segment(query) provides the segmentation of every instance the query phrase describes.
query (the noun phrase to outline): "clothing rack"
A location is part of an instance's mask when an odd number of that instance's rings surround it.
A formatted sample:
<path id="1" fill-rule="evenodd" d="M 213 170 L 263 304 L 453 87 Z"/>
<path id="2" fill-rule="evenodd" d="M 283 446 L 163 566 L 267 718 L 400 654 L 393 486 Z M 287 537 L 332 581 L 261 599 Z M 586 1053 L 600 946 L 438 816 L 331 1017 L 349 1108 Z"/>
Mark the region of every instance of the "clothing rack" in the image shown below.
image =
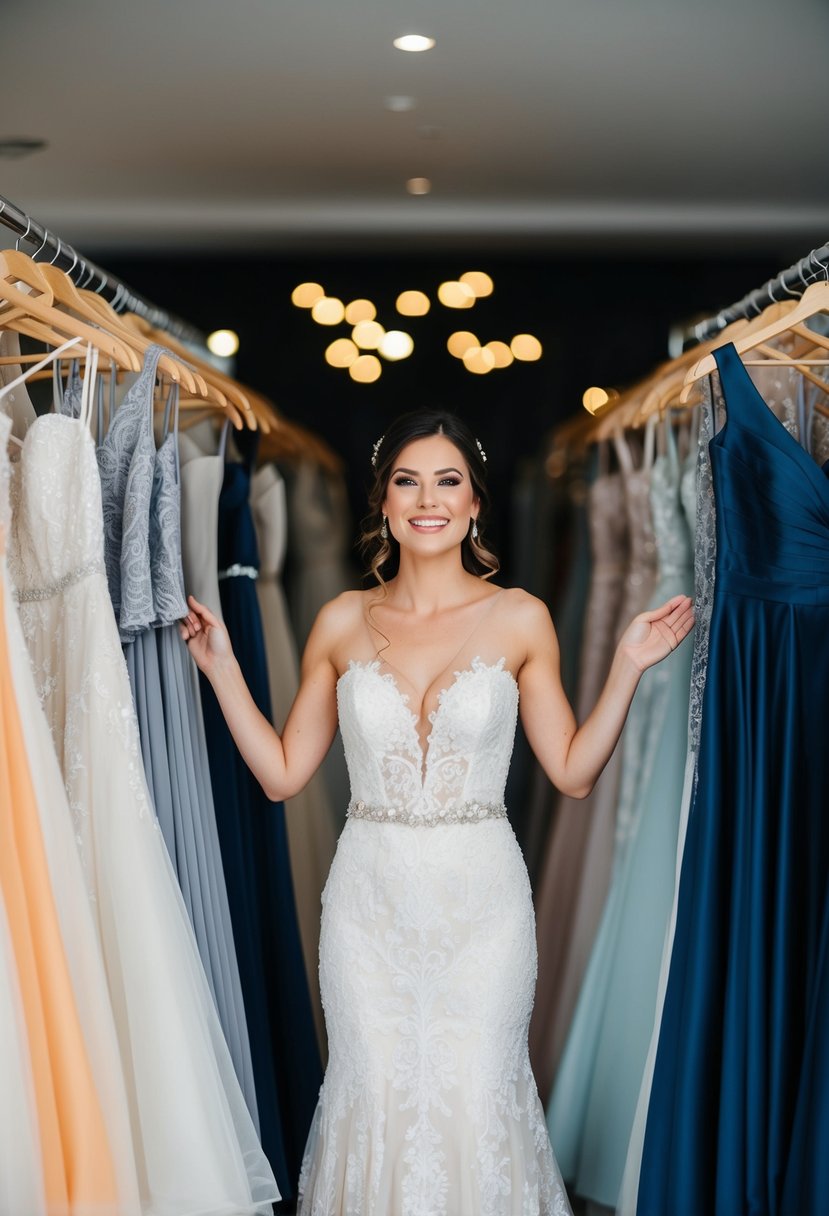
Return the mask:
<path id="1" fill-rule="evenodd" d="M 702 322 L 689 326 L 686 337 L 700 343 L 715 336 L 721 330 L 736 320 L 757 315 L 771 303 L 790 297 L 800 297 L 810 284 L 821 279 L 829 279 L 829 242 L 811 252 L 800 260 L 745 296 L 741 300 Z"/>
<path id="2" fill-rule="evenodd" d="M 33 260 L 47 260 L 68 274 L 79 287 L 91 289 L 110 302 L 117 311 L 130 311 L 144 318 L 155 328 L 168 333 L 183 343 L 201 352 L 206 349 L 206 336 L 194 326 L 159 307 L 126 285 L 123 281 L 80 254 L 71 246 L 28 215 L 12 201 L 0 195 L 0 223 L 17 235 L 16 248 L 20 248 L 21 242 L 34 246 Z M 50 251 L 53 255 L 45 258 Z"/>

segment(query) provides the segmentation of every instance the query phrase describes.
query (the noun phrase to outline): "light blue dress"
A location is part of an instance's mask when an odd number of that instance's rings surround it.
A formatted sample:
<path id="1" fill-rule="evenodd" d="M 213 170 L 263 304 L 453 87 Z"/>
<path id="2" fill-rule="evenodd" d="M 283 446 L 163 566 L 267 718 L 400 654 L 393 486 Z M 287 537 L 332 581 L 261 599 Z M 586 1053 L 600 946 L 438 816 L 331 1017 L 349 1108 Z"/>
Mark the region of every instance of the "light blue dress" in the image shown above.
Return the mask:
<path id="1" fill-rule="evenodd" d="M 685 646 L 649 672 L 640 683 L 625 733 L 611 886 L 548 1109 L 548 1126 L 563 1175 L 577 1193 L 609 1207 L 616 1204 L 652 1029 L 663 941 L 673 899 L 677 835 L 686 755 L 691 646 Z M 657 606 L 673 595 L 690 593 L 692 583 L 692 541 L 680 500 L 681 470 L 672 433 L 666 425 L 663 432 L 665 451 L 657 456 L 652 469 L 650 496 L 660 574 L 649 607 Z"/>

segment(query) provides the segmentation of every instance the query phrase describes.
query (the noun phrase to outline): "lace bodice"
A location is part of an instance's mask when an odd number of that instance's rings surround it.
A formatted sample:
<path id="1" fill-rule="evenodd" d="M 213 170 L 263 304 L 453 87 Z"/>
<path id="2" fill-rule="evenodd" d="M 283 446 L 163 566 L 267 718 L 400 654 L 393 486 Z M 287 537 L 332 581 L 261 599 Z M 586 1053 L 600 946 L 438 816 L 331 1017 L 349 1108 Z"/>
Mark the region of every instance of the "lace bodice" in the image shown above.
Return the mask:
<path id="1" fill-rule="evenodd" d="M 463 807 L 475 804 L 495 806 L 502 803 L 517 717 L 518 687 L 503 659 L 489 665 L 476 656 L 466 670 L 456 672 L 453 682 L 440 693 L 437 709 L 429 717 L 431 728 L 423 755 L 415 717 L 392 675 L 381 672 L 379 659 L 365 663 L 352 661 L 338 682 L 338 710 L 353 800 L 395 811 L 401 821 L 449 817 Z"/>
<path id="2" fill-rule="evenodd" d="M 21 462 L 25 464 L 25 477 L 19 478 L 17 465 L 13 482 L 13 535 L 16 541 L 9 546 L 9 567 L 18 597 L 22 601 L 46 598 L 88 574 L 101 569 L 102 527 L 101 501 L 94 449 L 87 432 L 72 418 L 62 415 L 43 415 L 32 424 L 25 437 Z"/>

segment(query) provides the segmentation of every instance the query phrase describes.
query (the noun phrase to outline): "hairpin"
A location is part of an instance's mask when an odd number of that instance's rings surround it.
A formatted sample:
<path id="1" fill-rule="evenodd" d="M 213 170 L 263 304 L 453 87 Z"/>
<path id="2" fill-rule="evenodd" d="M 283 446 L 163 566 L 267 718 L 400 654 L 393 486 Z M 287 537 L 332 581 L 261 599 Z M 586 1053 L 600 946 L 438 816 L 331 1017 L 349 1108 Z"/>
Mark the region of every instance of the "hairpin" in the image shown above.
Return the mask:
<path id="1" fill-rule="evenodd" d="M 371 464 L 376 469 L 378 453 L 385 435 L 381 435 L 379 439 L 373 444 L 373 453 L 371 459 Z"/>

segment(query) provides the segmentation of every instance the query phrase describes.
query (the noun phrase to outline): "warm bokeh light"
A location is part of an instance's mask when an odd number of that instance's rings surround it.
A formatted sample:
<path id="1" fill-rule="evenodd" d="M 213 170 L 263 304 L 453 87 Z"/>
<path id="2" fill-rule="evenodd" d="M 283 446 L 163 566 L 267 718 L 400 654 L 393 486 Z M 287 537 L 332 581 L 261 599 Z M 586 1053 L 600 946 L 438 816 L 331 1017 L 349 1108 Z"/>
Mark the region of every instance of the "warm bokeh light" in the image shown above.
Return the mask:
<path id="1" fill-rule="evenodd" d="M 475 295 L 471 287 L 457 281 L 448 281 L 441 284 L 438 289 L 438 298 L 445 307 L 457 309 L 471 308 L 475 302 Z"/>
<path id="2" fill-rule="evenodd" d="M 484 272 L 478 271 L 468 271 L 461 275 L 459 281 L 471 288 L 476 298 L 483 298 L 492 294 L 494 289 L 494 284 L 492 278 Z"/>
<path id="3" fill-rule="evenodd" d="M 319 324 L 326 326 L 333 326 L 339 324 L 343 321 L 345 312 L 343 302 L 335 297 L 323 297 L 313 305 L 311 312 L 312 318 Z"/>
<path id="4" fill-rule="evenodd" d="M 330 344 L 326 350 L 325 355 L 326 362 L 333 367 L 340 368 L 349 368 L 359 356 L 359 348 L 348 338 L 339 338 Z"/>
<path id="5" fill-rule="evenodd" d="M 608 392 L 603 388 L 596 386 L 592 386 L 585 390 L 582 398 L 583 406 L 589 413 L 593 414 L 610 400 Z"/>
<path id="6" fill-rule="evenodd" d="M 513 353 L 508 345 L 501 341 L 495 340 L 487 343 L 485 349 L 491 352 L 494 358 L 494 368 L 505 368 L 511 365 L 514 359 Z"/>
<path id="7" fill-rule="evenodd" d="M 447 342 L 447 348 L 450 354 L 459 359 L 463 359 L 466 352 L 473 347 L 478 347 L 480 344 L 476 335 L 468 331 L 455 331 L 449 338 Z"/>
<path id="8" fill-rule="evenodd" d="M 431 193 L 432 184 L 429 178 L 421 177 L 415 177 L 406 180 L 406 189 L 409 194 L 414 195 L 425 195 Z"/>
<path id="9" fill-rule="evenodd" d="M 372 321 L 376 316 L 376 307 L 370 300 L 361 298 L 352 301 L 345 307 L 345 319 L 347 323 L 353 326 L 362 321 Z"/>
<path id="10" fill-rule="evenodd" d="M 398 361 L 408 357 L 413 353 L 414 345 L 412 337 L 404 331 L 393 330 L 385 333 L 380 342 L 378 348 L 379 354 L 389 361 Z"/>
<path id="11" fill-rule="evenodd" d="M 235 331 L 228 329 L 219 329 L 211 333 L 206 340 L 208 348 L 212 353 L 218 356 L 228 358 L 236 354 L 239 348 L 239 338 Z"/>
<path id="12" fill-rule="evenodd" d="M 375 355 L 362 355 L 355 360 L 348 369 L 352 379 L 359 383 L 372 383 L 380 377 L 382 370 L 381 362 Z"/>
<path id="13" fill-rule="evenodd" d="M 352 331 L 352 339 L 357 346 L 365 350 L 377 349 L 385 333 L 384 327 L 374 320 L 365 320 L 355 325 Z"/>
<path id="14" fill-rule="evenodd" d="M 476 346 L 467 350 L 463 357 L 464 366 L 469 371 L 475 374 L 487 374 L 495 367 L 495 358 L 490 350 Z"/>
<path id="15" fill-rule="evenodd" d="M 303 308 L 312 308 L 316 302 L 324 297 L 324 289 L 320 284 L 313 282 L 306 282 L 297 286 L 292 293 L 291 299 L 295 306 Z"/>
<path id="16" fill-rule="evenodd" d="M 398 37 L 393 40 L 394 47 L 399 50 L 413 53 L 422 52 L 431 49 L 435 46 L 435 40 L 428 36 L 417 34 L 407 34 Z"/>
<path id="17" fill-rule="evenodd" d="M 541 358 L 542 350 L 542 345 L 536 337 L 530 334 L 518 334 L 512 340 L 510 346 L 515 359 L 522 361 L 535 361 Z"/>
<path id="18" fill-rule="evenodd" d="M 399 295 L 396 302 L 396 309 L 403 316 L 422 316 L 428 314 L 430 307 L 430 301 L 426 294 L 417 290 L 406 290 Z"/>

